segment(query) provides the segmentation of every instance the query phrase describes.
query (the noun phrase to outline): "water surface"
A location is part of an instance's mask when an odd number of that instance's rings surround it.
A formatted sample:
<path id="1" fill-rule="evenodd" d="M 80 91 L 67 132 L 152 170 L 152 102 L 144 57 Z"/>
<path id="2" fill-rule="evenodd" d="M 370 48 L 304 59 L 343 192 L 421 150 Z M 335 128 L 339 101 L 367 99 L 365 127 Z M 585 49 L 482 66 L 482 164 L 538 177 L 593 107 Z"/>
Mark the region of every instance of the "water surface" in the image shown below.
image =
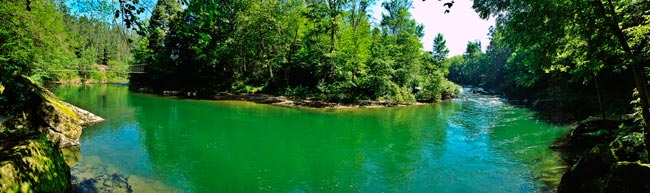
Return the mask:
<path id="1" fill-rule="evenodd" d="M 81 160 L 72 167 L 73 176 L 84 180 L 99 175 L 115 173 L 126 176 L 134 191 L 169 192 L 177 191 L 186 192 L 544 192 L 559 179 L 563 166 L 558 154 L 548 148 L 558 136 L 567 131 L 567 127 L 552 125 L 538 119 L 535 113 L 527 109 L 513 106 L 496 97 L 463 94 L 462 98 L 437 104 L 412 107 L 340 110 L 299 109 L 233 101 L 213 101 L 178 99 L 131 93 L 125 87 L 108 85 L 89 86 L 60 86 L 54 92 L 65 100 L 104 117 L 107 121 L 84 129 L 80 140 Z"/>

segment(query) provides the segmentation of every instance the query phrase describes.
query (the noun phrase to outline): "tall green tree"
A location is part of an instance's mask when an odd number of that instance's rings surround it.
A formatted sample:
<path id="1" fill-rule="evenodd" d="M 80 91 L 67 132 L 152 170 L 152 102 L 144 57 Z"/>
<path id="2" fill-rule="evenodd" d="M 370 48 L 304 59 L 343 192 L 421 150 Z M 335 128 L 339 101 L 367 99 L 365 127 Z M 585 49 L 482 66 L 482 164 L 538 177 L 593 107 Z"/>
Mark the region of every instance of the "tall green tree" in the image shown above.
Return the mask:
<path id="1" fill-rule="evenodd" d="M 432 59 L 434 64 L 438 65 L 442 65 L 447 58 L 449 53 L 449 51 L 446 45 L 446 41 L 443 36 L 442 34 L 438 33 L 434 38 L 433 42 L 432 55 Z"/>

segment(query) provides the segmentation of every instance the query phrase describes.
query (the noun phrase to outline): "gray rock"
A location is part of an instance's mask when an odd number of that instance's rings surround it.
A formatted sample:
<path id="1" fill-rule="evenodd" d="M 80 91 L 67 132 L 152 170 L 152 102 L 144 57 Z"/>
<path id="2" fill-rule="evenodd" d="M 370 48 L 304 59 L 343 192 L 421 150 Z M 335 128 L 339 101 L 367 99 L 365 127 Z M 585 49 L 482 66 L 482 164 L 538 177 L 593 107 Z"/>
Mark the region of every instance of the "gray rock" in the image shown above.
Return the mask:
<path id="1" fill-rule="evenodd" d="M 80 180 L 73 183 L 76 184 L 76 191 L 83 193 L 89 192 L 116 193 L 129 193 L 133 192 L 132 187 L 128 183 L 128 178 L 122 175 L 115 173 L 102 175 L 93 178 Z"/>

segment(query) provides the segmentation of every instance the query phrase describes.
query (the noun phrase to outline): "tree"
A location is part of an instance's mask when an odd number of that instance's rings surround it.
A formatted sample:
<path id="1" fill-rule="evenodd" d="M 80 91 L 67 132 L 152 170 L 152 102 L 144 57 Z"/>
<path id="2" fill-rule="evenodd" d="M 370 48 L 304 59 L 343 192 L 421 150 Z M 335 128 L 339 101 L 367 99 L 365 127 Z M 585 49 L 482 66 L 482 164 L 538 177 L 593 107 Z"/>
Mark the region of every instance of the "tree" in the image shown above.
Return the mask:
<path id="1" fill-rule="evenodd" d="M 72 76 L 71 73 L 51 73 L 46 70 L 64 67 L 70 63 L 66 62 L 74 56 L 68 43 L 68 35 L 65 30 L 65 26 L 63 20 L 63 15 L 59 13 L 55 5 L 54 1 L 44 1 L 32 2 L 29 6 L 29 10 L 25 10 L 25 1 L 10 1 L 0 4 L 0 19 L 3 21 L 0 25 L 0 84 L 4 85 L 5 89 L 12 92 L 6 92 L 0 96 L 0 111 L 5 112 L 13 112 L 12 109 L 18 109 L 25 101 L 25 97 L 23 93 L 25 86 L 20 83 L 21 76 L 31 76 L 39 81 L 50 79 Z"/>
<path id="2" fill-rule="evenodd" d="M 452 88 L 443 75 L 446 70 L 441 66 L 434 67 L 431 55 L 423 51 L 419 39 L 423 34 L 423 27 L 412 19 L 408 10 L 411 6 L 411 1 L 401 0 L 384 3 L 385 7 L 393 11 L 385 17 L 384 26 L 372 29 L 366 9 L 375 1 L 363 0 L 339 0 L 317 1 L 289 0 L 248 1 L 236 0 L 232 1 L 190 1 L 185 10 L 168 17 L 157 13 L 153 14 L 147 28 L 149 34 L 136 54 L 139 62 L 150 61 L 150 69 L 145 77 L 131 76 L 132 88 L 150 87 L 159 92 L 166 90 L 201 90 L 207 95 L 217 92 L 260 92 L 301 97 L 313 97 L 317 99 L 345 103 L 370 99 L 401 103 L 415 102 L 414 87 L 425 87 L 433 93 L 427 100 L 435 100 L 453 95 L 453 89 L 437 89 L 443 84 L 448 88 Z M 164 6 L 163 2 L 159 2 L 158 6 Z M 152 33 L 159 31 L 166 33 Z"/>
<path id="3" fill-rule="evenodd" d="M 543 74 L 557 71 L 571 74 L 571 80 L 581 80 L 585 83 L 596 79 L 604 70 L 613 71 L 622 71 L 629 67 L 634 78 L 635 86 L 639 93 L 642 109 L 642 116 L 645 123 L 646 147 L 650 150 L 650 112 L 648 108 L 648 100 L 650 96 L 647 87 L 646 75 L 640 65 L 648 61 L 641 56 L 648 53 L 647 44 L 640 43 L 648 40 L 647 31 L 641 32 L 647 25 L 643 11 L 647 11 L 650 3 L 645 1 L 628 1 L 614 2 L 610 0 L 586 1 L 558 1 L 554 0 L 538 1 L 523 1 L 517 2 L 489 0 L 485 1 L 475 1 L 473 6 L 480 16 L 484 18 L 496 15 L 498 24 L 504 34 L 505 40 L 514 50 L 513 56 L 527 67 L 528 72 L 535 72 L 532 79 L 517 81 L 531 86 Z M 627 36 L 636 38 L 631 39 Z"/>
<path id="4" fill-rule="evenodd" d="M 448 55 L 449 51 L 447 47 L 446 46 L 446 41 L 443 36 L 442 34 L 438 33 L 434 39 L 433 42 L 432 55 L 432 59 L 434 64 L 439 66 L 443 64 Z"/>
<path id="5" fill-rule="evenodd" d="M 135 65 L 145 65 L 146 74 L 134 74 L 130 76 L 130 81 L 134 86 L 138 86 L 160 81 L 172 86 L 180 80 L 171 77 L 171 71 L 175 70 L 175 65 L 173 62 L 171 53 L 174 52 L 167 45 L 172 36 L 175 32 L 172 25 L 181 19 L 182 7 L 176 0 L 161 0 L 156 3 L 151 16 L 147 24 L 142 26 L 139 33 L 145 36 L 140 45 L 135 52 L 136 56 Z"/>

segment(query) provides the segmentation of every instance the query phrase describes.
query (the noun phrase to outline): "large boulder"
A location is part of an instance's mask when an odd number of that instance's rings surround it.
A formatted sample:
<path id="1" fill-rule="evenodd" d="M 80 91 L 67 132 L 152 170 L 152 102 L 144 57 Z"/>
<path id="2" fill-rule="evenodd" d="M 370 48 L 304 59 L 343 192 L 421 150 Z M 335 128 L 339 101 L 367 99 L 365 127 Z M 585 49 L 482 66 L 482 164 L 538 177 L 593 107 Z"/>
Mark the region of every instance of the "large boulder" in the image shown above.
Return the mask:
<path id="1" fill-rule="evenodd" d="M 5 139 L 0 142 L 0 192 L 69 192 L 71 189 L 71 180 L 69 167 L 64 160 L 60 150 L 46 138 L 42 135 L 33 135 L 22 138 L 9 140 Z"/>
<path id="2" fill-rule="evenodd" d="M 650 183 L 647 181 L 650 180 L 650 164 L 643 164 L 636 162 L 617 162 L 612 168 L 609 177 L 608 181 L 602 192 L 613 193 L 644 193 L 650 192 Z"/>
<path id="3" fill-rule="evenodd" d="M 48 139 L 61 147 L 64 147 L 78 145 L 82 130 L 82 125 L 86 125 L 102 121 L 102 118 L 84 110 L 60 100 L 52 93 L 48 90 L 26 78 L 26 81 L 30 81 L 30 86 L 39 97 L 35 97 L 41 101 L 34 101 L 36 102 L 40 102 L 36 115 L 42 119 L 45 124 L 40 129 L 41 132 L 45 133 Z"/>
<path id="4" fill-rule="evenodd" d="M 78 145 L 82 129 L 82 125 L 104 120 L 92 114 L 60 100 L 53 94 L 46 89 L 26 77 L 15 79 L 22 90 L 8 90 L 4 93 L 19 93 L 24 102 L 16 106 L 15 112 L 3 112 L 2 119 L 0 123 L 0 192 L 70 192 L 72 187 L 69 166 L 64 159 L 62 152 L 60 148 Z"/>
<path id="5" fill-rule="evenodd" d="M 558 189 L 558 193 L 571 192 L 620 192 L 624 193 L 639 192 L 650 192 L 650 165 L 640 163 L 648 161 L 648 153 L 645 148 L 643 133 L 639 131 L 639 127 L 626 122 L 607 120 L 588 120 L 583 122 L 570 133 L 568 146 L 570 151 L 580 150 L 582 148 L 587 148 L 589 149 L 580 154 L 579 158 L 572 167 L 563 176 Z"/>
<path id="6" fill-rule="evenodd" d="M 44 96 L 44 99 L 36 114 L 44 123 L 43 127 L 39 127 L 40 132 L 44 133 L 50 141 L 62 147 L 77 145 L 79 144 L 79 138 L 82 132 L 81 121 L 71 108 L 70 108 L 59 101 L 55 100 L 49 96 Z"/>
<path id="7" fill-rule="evenodd" d="M 27 111 L 26 113 L 35 116 L 29 121 L 36 122 L 31 128 L 24 128 L 32 131 L 35 129 L 39 132 L 44 134 L 52 142 L 60 147 L 65 147 L 78 145 L 82 130 L 82 125 L 86 125 L 102 121 L 103 119 L 89 112 L 79 108 L 60 100 L 52 93 L 25 76 L 24 76 L 22 80 L 30 92 L 29 102 L 31 107 L 34 112 Z"/>
<path id="8" fill-rule="evenodd" d="M 592 119 L 590 119 L 583 121 L 574 129 L 570 132 L 568 137 L 570 146 L 577 149 L 584 149 L 582 150 L 590 149 L 597 144 L 609 144 L 616 136 L 615 132 L 623 122 L 614 120 Z"/>
<path id="9" fill-rule="evenodd" d="M 610 149 L 606 145 L 600 144 L 595 146 L 581 156 L 577 163 L 564 174 L 558 187 L 558 193 L 594 192 L 600 192 L 601 188 L 606 184 L 608 175 L 612 164 L 616 162 L 615 158 Z"/>

